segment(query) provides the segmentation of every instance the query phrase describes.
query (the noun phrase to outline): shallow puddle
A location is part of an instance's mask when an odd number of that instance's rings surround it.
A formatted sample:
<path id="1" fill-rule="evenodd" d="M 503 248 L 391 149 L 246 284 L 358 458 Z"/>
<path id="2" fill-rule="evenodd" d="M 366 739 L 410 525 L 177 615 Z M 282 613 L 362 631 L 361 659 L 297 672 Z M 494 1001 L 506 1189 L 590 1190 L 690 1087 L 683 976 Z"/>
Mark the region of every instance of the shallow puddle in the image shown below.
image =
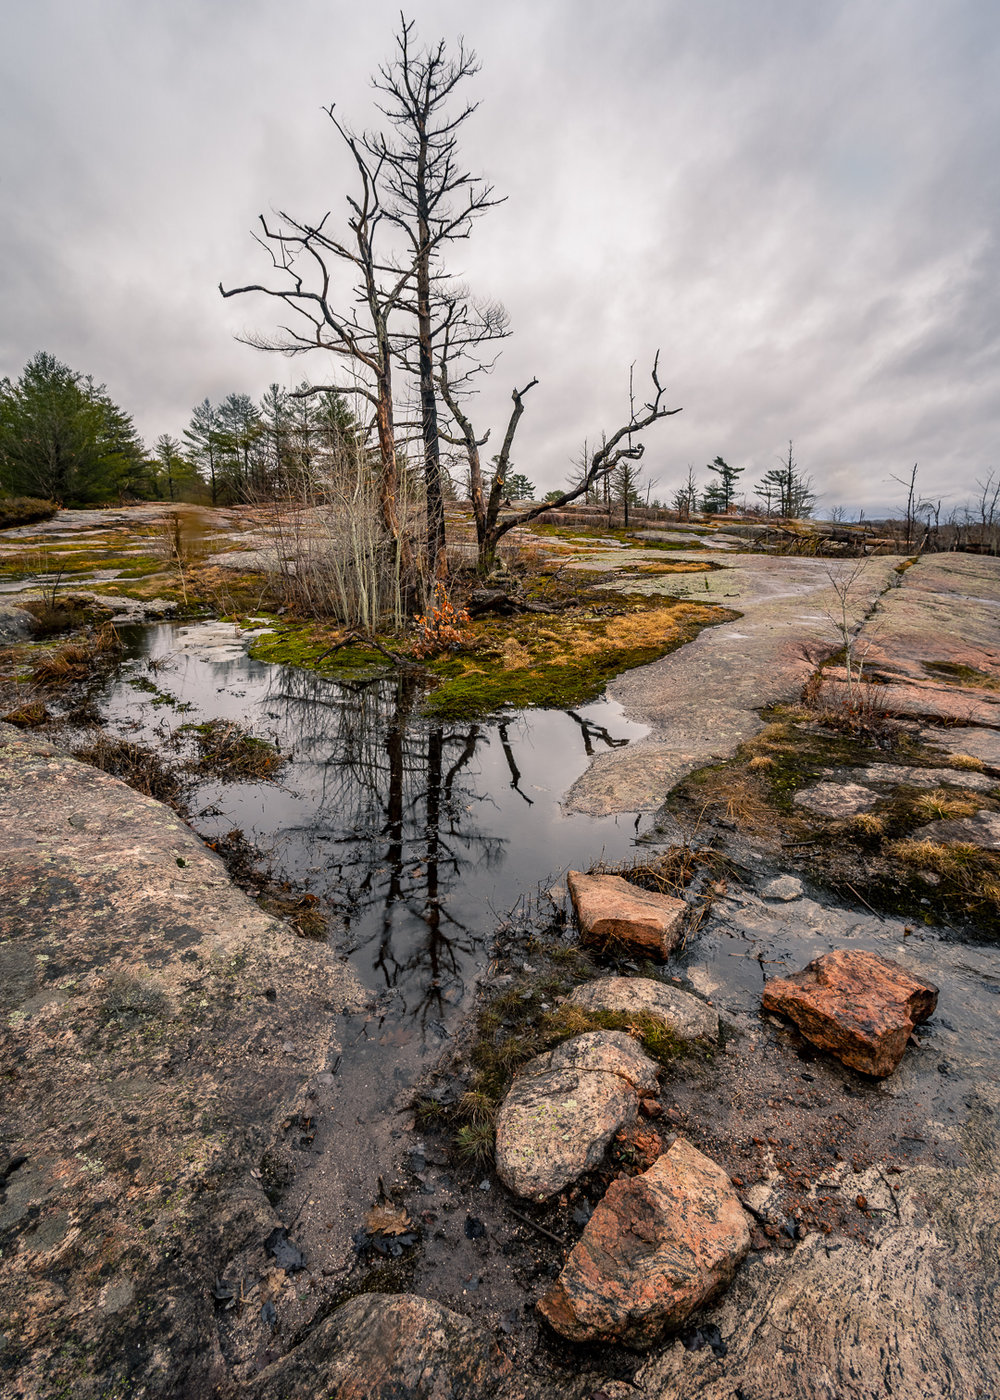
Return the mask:
<path id="1" fill-rule="evenodd" d="M 419 718 L 420 686 L 404 677 L 340 684 L 300 670 L 251 660 L 239 632 L 229 624 L 155 625 L 124 632 L 128 650 L 116 677 L 94 697 L 111 728 L 134 740 L 163 750 L 179 726 L 218 718 L 235 720 L 288 756 L 277 782 L 200 782 L 190 802 L 194 826 L 209 841 L 239 828 L 275 877 L 316 896 L 331 919 L 331 938 L 373 990 L 392 994 L 385 1007 L 388 1019 L 423 1054 L 436 1050 L 488 957 L 496 924 L 521 900 L 574 866 L 623 859 L 649 821 L 634 815 L 600 818 L 562 813 L 559 800 L 596 752 L 626 744 L 646 733 L 611 702 L 599 701 L 572 711 L 517 711 L 500 720 L 463 724 L 432 722 Z"/>

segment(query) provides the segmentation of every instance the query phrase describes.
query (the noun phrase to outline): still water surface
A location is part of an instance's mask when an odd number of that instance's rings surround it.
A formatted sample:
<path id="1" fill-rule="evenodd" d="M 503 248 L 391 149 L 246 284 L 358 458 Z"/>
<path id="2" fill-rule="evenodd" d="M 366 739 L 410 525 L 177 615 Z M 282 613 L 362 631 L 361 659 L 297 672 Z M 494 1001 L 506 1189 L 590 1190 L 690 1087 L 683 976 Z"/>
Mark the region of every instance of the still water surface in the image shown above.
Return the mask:
<path id="1" fill-rule="evenodd" d="M 163 747 L 180 725 L 218 718 L 237 720 L 255 735 L 273 741 L 289 759 L 276 782 L 201 782 L 190 802 L 194 826 L 210 841 L 239 827 L 278 879 L 317 896 L 330 919 L 330 937 L 373 991 L 392 992 L 390 1019 L 407 1025 L 427 1051 L 440 1042 L 486 961 L 496 923 L 522 899 L 572 868 L 625 857 L 649 820 L 635 816 L 596 818 L 562 812 L 560 800 L 594 753 L 640 738 L 646 729 L 625 719 L 619 706 L 604 699 L 571 711 L 521 710 L 488 722 L 442 724 L 419 717 L 420 687 L 404 677 L 340 684 L 297 669 L 249 659 L 243 638 L 227 623 L 150 625 L 127 633 L 127 655 L 117 674 L 95 698 L 111 728 L 141 743 Z"/>

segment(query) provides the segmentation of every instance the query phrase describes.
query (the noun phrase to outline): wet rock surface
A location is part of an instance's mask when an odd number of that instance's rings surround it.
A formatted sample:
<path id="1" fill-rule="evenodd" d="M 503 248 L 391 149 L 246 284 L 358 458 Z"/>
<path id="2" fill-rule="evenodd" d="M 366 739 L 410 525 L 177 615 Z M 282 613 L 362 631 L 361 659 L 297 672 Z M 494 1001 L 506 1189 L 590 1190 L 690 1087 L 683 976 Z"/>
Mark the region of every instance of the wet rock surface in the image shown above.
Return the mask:
<path id="1" fill-rule="evenodd" d="M 578 1036 L 535 1058 L 518 1073 L 499 1110 L 496 1132 L 496 1161 L 499 1178 L 517 1195 L 542 1201 L 599 1164 L 614 1134 L 637 1119 L 639 1098 L 658 1094 L 657 1067 L 626 1033 L 599 1031 Z"/>
<path id="2" fill-rule="evenodd" d="M 687 906 L 680 899 L 647 891 L 617 876 L 605 874 L 590 875 L 571 870 L 566 877 L 583 941 L 599 946 L 618 945 L 655 957 L 665 958 L 677 943 Z"/>
<path id="3" fill-rule="evenodd" d="M 42 742 L 4 725 L 0 730 L 0 990 L 3 1018 L 0 1058 L 4 1104 L 0 1158 L 0 1304 L 6 1341 L 0 1353 L 0 1391 L 13 1396 L 140 1394 L 148 1397 L 225 1393 L 243 1356 L 271 1343 L 276 1304 L 279 1327 L 294 1315 L 296 1290 L 264 1243 L 283 1225 L 269 1197 L 291 1165 L 283 1151 L 284 1125 L 309 1112 L 308 1086 L 337 1063 L 336 1018 L 367 1000 L 355 978 L 327 949 L 304 942 L 235 889 L 219 861 L 169 809 Z M 251 1306 L 228 1306 L 248 1290 Z"/>
<path id="4" fill-rule="evenodd" d="M 716 758 L 727 756 L 762 727 L 759 710 L 768 704 L 797 699 L 818 658 L 836 648 L 837 639 L 826 613 L 837 602 L 829 577 L 842 569 L 838 561 L 753 555 L 719 556 L 720 568 L 708 573 L 628 582 L 628 587 L 720 604 L 742 614 L 737 621 L 705 629 L 693 642 L 662 660 L 618 676 L 606 692 L 623 705 L 628 715 L 651 727 L 650 737 L 627 749 L 599 756 L 566 797 L 566 807 L 593 815 L 658 808 L 669 789 L 686 774 Z M 874 602 L 901 560 L 889 556 L 874 560 L 866 585 Z M 683 550 L 673 558 L 695 557 Z"/>
<path id="5" fill-rule="evenodd" d="M 915 1026 L 932 1016 L 938 999 L 938 987 L 916 978 L 899 964 L 861 950 L 837 950 L 814 960 L 803 971 L 767 982 L 761 999 L 764 1010 L 789 1017 L 812 1043 L 829 1052 L 854 1069 L 875 1076 L 887 1076 L 898 1066 Z"/>
<path id="6" fill-rule="evenodd" d="M 591 1218 L 552 1290 L 541 1298 L 537 1307 L 551 1326 L 574 1341 L 619 1341 L 632 1347 L 648 1347 L 669 1330 L 675 1329 L 730 1281 L 751 1243 L 745 1214 L 724 1170 L 680 1137 L 650 1169 L 636 1177 L 613 1183 Z"/>
<path id="7" fill-rule="evenodd" d="M 502 1383 L 511 1368 L 490 1335 L 466 1318 L 430 1300 L 412 1295 L 371 1293 L 358 1296 L 345 1303 L 311 1333 L 308 1340 L 263 1372 L 248 1392 L 256 1400 L 288 1400 L 322 1395 L 325 1400 L 477 1400 Z"/>
<path id="8" fill-rule="evenodd" d="M 645 977 L 600 977 L 581 985 L 570 994 L 567 1001 L 585 1010 L 646 1015 L 657 1021 L 680 1040 L 716 1040 L 719 1032 L 718 1014 L 704 1001 L 671 985 Z"/>

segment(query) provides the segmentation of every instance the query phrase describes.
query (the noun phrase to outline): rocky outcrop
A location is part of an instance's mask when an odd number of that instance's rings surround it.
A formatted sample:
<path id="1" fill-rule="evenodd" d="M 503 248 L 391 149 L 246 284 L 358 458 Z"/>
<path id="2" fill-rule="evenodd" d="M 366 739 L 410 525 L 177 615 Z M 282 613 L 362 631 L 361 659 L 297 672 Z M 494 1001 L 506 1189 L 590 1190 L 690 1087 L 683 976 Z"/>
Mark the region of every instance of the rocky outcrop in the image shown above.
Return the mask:
<path id="1" fill-rule="evenodd" d="M 669 896 L 647 891 L 617 876 L 606 874 L 591 875 L 569 870 L 567 880 L 583 941 L 602 947 L 617 945 L 647 956 L 666 958 L 679 941 L 682 923 L 687 907 L 683 901 Z"/>
<path id="2" fill-rule="evenodd" d="M 28 611 L 7 601 L 0 601 L 0 645 L 6 646 L 25 640 L 32 635 L 33 619 Z"/>
<path id="3" fill-rule="evenodd" d="M 1000 1212 L 1000 1181 L 995 1170 L 1000 1102 L 992 1089 L 989 1104 L 975 1101 L 967 1141 L 975 1166 L 955 1171 L 924 1168 L 889 1178 L 879 1166 L 853 1178 L 852 1189 L 864 1194 L 874 1211 L 871 1238 L 833 1238 L 814 1233 L 791 1250 L 750 1255 L 729 1289 L 697 1322 L 723 1343 L 691 1350 L 679 1340 L 647 1358 L 628 1387 L 606 1386 L 614 1400 L 877 1400 L 890 1396 L 918 1400 L 986 1400 L 997 1387 L 1000 1288 L 996 1287 Z"/>
<path id="4" fill-rule="evenodd" d="M 225 1304 L 272 1267 L 265 1243 L 282 1224 L 270 1199 L 280 1186 L 282 1126 L 298 1111 L 316 1112 L 305 1096 L 337 1064 L 336 1016 L 366 1005 L 363 989 L 330 948 L 300 939 L 234 888 L 221 863 L 170 809 L 36 739 L 0 726 L 0 1080 L 4 1110 L 0 1158 L 0 1392 L 9 1397 L 137 1395 L 159 1398 L 229 1393 L 231 1377 L 223 1339 L 239 1325 L 252 1349 L 272 1344 L 260 1305 L 230 1312 Z"/>
<path id="5" fill-rule="evenodd" d="M 538 1303 L 539 1310 L 552 1327 L 570 1340 L 581 1342 L 617 1341 L 638 1349 L 652 1345 L 728 1284 L 749 1248 L 750 1236 L 746 1217 L 724 1170 L 680 1137 L 646 1173 L 614 1182 L 590 1219 L 553 1288 Z"/>
<path id="6" fill-rule="evenodd" d="M 327 1400 L 478 1400 L 507 1375 L 511 1368 L 489 1336 L 469 1320 L 435 1302 L 409 1294 L 361 1294 L 342 1305 L 293 1352 L 264 1371 L 248 1393 L 256 1400 L 283 1400 L 319 1396 Z"/>
<path id="7" fill-rule="evenodd" d="M 598 1166 L 615 1132 L 636 1122 L 639 1098 L 657 1095 L 657 1068 L 626 1033 L 601 1031 L 578 1036 L 535 1058 L 518 1073 L 499 1110 L 496 1131 L 496 1165 L 501 1181 L 518 1195 L 537 1200 L 548 1199 L 585 1172 Z"/>
<path id="8" fill-rule="evenodd" d="M 768 982 L 761 999 L 764 1010 L 789 1017 L 810 1042 L 834 1054 L 847 1065 L 869 1075 L 884 1077 L 898 1066 L 915 1025 L 927 1019 L 935 1009 L 939 990 L 932 983 L 914 978 L 903 966 L 863 950 L 838 950 L 815 959 L 803 971 Z"/>
<path id="9" fill-rule="evenodd" d="M 671 985 L 648 978 L 604 977 L 583 984 L 575 989 L 566 1000 L 586 1011 L 606 1011 L 625 1014 L 638 1014 L 653 1018 L 680 1040 L 718 1040 L 718 1017 L 716 1012 L 702 1000 Z"/>

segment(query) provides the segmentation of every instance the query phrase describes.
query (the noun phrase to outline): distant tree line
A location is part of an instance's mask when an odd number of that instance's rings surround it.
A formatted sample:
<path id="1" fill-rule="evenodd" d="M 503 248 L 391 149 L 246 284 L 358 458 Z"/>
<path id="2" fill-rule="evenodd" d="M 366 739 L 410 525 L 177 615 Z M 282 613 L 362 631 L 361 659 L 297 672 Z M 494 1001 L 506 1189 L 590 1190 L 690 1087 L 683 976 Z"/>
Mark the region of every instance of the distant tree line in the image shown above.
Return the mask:
<path id="1" fill-rule="evenodd" d="M 206 398 L 194 410 L 182 440 L 163 433 L 148 453 L 132 419 L 92 378 L 74 371 L 50 354 L 41 351 L 32 358 L 17 380 L 0 380 L 0 494 L 28 496 L 74 506 L 140 499 L 201 502 L 225 506 L 291 495 L 305 500 L 340 471 L 354 470 L 362 428 L 343 397 L 334 391 L 313 392 L 307 383 L 290 392 L 273 383 L 258 404 L 249 395 L 233 392 L 216 405 Z"/>

